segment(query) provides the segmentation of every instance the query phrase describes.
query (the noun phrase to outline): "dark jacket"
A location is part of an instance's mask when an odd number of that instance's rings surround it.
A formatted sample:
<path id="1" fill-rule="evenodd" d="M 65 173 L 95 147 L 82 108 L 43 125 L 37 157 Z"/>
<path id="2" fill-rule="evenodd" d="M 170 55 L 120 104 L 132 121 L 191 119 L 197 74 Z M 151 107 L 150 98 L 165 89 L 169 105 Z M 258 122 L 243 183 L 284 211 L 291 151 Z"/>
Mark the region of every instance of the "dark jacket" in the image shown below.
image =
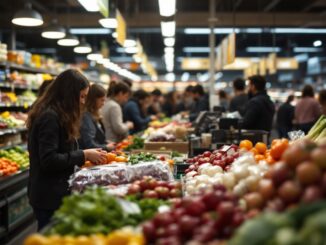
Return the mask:
<path id="1" fill-rule="evenodd" d="M 90 112 L 85 112 L 82 119 L 80 131 L 80 137 L 79 142 L 81 150 L 82 149 L 101 148 L 105 150 L 108 150 L 106 143 L 105 132 L 102 124 L 96 121 L 92 116 Z"/>
<path id="2" fill-rule="evenodd" d="M 242 128 L 243 127 L 244 129 L 261 130 L 270 131 L 272 128 L 273 116 L 275 112 L 275 108 L 273 103 L 270 99 L 270 98 L 265 91 L 263 92 L 259 92 L 252 97 L 247 103 L 244 115 Z"/>
<path id="3" fill-rule="evenodd" d="M 68 136 L 66 131 L 60 123 L 60 117 L 54 110 L 47 109 L 40 117 L 36 119 L 29 131 L 28 143 L 28 147 L 30 162 L 30 174 L 28 186 L 28 194 L 30 203 L 34 208 L 53 210 L 57 209 L 61 204 L 63 197 L 69 194 L 68 183 L 69 176 L 74 172 L 75 166 L 82 166 L 85 162 L 83 150 L 78 150 L 78 145 L 76 141 L 68 141 Z"/>
<path id="4" fill-rule="evenodd" d="M 123 109 L 124 119 L 124 121 L 130 121 L 134 123 L 134 129 L 130 130 L 130 134 L 133 134 L 143 130 L 147 128 L 148 123 L 151 121 L 150 117 L 146 117 L 141 111 L 140 106 L 135 100 L 131 99 L 125 105 Z"/>
<path id="5" fill-rule="evenodd" d="M 294 118 L 295 107 L 293 106 L 289 103 L 283 103 L 278 110 L 277 115 L 277 124 L 278 128 L 282 128 L 288 131 L 292 130 L 293 126 L 293 122 Z"/>
<path id="6" fill-rule="evenodd" d="M 204 94 L 206 95 L 201 96 L 198 100 L 195 101 L 190 111 L 189 118 L 192 123 L 197 117 L 201 111 L 209 111 L 209 102 L 208 95 Z"/>
<path id="7" fill-rule="evenodd" d="M 230 103 L 229 110 L 231 112 L 237 111 L 243 116 L 245 111 L 246 105 L 248 101 L 248 95 L 246 94 L 241 94 L 232 98 Z"/>

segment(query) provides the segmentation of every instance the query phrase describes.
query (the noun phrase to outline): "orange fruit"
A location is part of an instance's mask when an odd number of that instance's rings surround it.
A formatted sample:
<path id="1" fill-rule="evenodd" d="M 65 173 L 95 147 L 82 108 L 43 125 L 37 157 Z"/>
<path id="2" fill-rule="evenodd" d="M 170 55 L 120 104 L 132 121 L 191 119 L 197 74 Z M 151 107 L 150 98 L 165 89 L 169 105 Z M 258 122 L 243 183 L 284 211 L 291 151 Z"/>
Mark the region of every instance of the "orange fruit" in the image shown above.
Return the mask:
<path id="1" fill-rule="evenodd" d="M 116 157 L 116 154 L 112 153 L 107 153 L 107 161 L 108 163 L 114 161 Z"/>
<path id="2" fill-rule="evenodd" d="M 249 140 L 242 140 L 240 143 L 239 147 L 242 149 L 244 149 L 248 150 L 248 151 L 252 149 L 253 145 L 253 143 Z"/>
<path id="3" fill-rule="evenodd" d="M 258 150 L 255 148 L 253 148 L 249 151 L 251 152 L 255 155 L 259 154 Z"/>
<path id="4" fill-rule="evenodd" d="M 269 164 L 274 164 L 275 162 L 275 160 L 270 156 L 269 155 L 266 159 L 266 162 Z"/>
<path id="5" fill-rule="evenodd" d="M 127 162 L 128 161 L 126 157 L 122 156 L 118 156 L 114 158 L 116 159 L 113 161 L 120 162 Z"/>
<path id="6" fill-rule="evenodd" d="M 281 140 L 280 140 L 272 146 L 270 154 L 275 160 L 279 160 L 286 149 L 288 148 L 289 144 L 288 140 L 287 139 L 283 139 Z"/>
<path id="7" fill-rule="evenodd" d="M 265 160 L 265 156 L 260 154 L 256 154 L 258 155 L 255 155 L 255 159 L 257 163 L 262 160 Z"/>
<path id="8" fill-rule="evenodd" d="M 265 143 L 261 142 L 257 142 L 255 146 L 255 147 L 260 154 L 265 154 L 265 153 L 267 149 L 267 147 Z"/>

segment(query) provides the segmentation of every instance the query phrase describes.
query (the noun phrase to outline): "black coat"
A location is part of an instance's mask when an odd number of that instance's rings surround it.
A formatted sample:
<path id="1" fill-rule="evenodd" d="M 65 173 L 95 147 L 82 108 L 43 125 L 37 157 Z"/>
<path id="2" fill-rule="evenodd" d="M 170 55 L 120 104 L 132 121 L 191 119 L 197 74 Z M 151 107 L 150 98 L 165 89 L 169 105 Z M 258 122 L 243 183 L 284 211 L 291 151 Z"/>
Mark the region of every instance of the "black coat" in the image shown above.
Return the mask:
<path id="1" fill-rule="evenodd" d="M 198 99 L 195 101 L 190 111 L 189 118 L 189 119 L 191 122 L 195 121 L 200 112 L 205 111 L 209 111 L 209 99 L 207 94 L 203 95 Z"/>
<path id="2" fill-rule="evenodd" d="M 28 147 L 30 162 L 30 174 L 28 186 L 28 194 L 31 205 L 35 208 L 53 210 L 58 208 L 61 204 L 63 197 L 69 194 L 69 189 L 68 180 L 70 176 L 74 172 L 75 166 L 81 166 L 85 162 L 83 150 L 78 150 L 78 145 L 75 140 L 74 142 L 68 141 L 68 136 L 66 131 L 60 123 L 60 116 L 54 111 L 49 109 L 43 113 L 40 117 L 36 119 L 29 131 L 28 143 Z"/>
<path id="3" fill-rule="evenodd" d="M 273 118 L 275 111 L 275 107 L 273 103 L 270 99 L 266 92 L 259 92 L 255 95 L 249 100 L 246 106 L 245 113 L 244 112 L 243 124 L 242 126 L 244 129 L 259 130 L 271 131 L 272 127 Z"/>

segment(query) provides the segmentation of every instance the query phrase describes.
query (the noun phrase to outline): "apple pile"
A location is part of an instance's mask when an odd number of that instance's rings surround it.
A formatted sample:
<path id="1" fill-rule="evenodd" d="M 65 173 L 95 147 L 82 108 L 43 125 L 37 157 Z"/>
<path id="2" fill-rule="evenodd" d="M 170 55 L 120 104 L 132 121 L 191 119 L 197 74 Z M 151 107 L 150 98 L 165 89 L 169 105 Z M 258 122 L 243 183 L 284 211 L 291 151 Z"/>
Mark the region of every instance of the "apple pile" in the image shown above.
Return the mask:
<path id="1" fill-rule="evenodd" d="M 185 197 L 178 202 L 174 204 L 170 211 L 158 213 L 154 216 L 154 218 L 142 224 L 142 229 L 148 244 L 169 245 L 174 244 L 172 245 L 184 244 L 189 241 L 205 243 L 218 239 L 226 239 L 230 237 L 235 229 L 245 220 L 246 215 L 239 205 L 237 198 L 227 192 L 224 186 L 220 185 L 215 185 L 213 191 L 205 192 L 199 196 L 189 196 Z"/>
<path id="2" fill-rule="evenodd" d="M 128 188 L 128 194 L 131 195 L 135 195 L 140 198 L 155 198 L 164 199 L 177 198 L 182 196 L 182 189 L 181 183 L 177 181 L 171 182 L 163 181 L 159 181 L 152 177 L 148 176 L 144 176 L 141 180 L 138 180 L 132 183 Z"/>
<path id="3" fill-rule="evenodd" d="M 200 165 L 207 163 L 209 163 L 214 166 L 218 166 L 222 168 L 224 170 L 228 170 L 235 159 L 237 159 L 240 155 L 238 146 L 236 145 L 230 145 L 232 146 L 225 145 L 219 149 L 212 152 L 208 151 L 204 152 L 204 153 L 192 158 L 187 159 L 187 163 L 191 165 L 187 168 L 185 172 L 186 174 L 193 171 L 197 172 Z"/>
<path id="4" fill-rule="evenodd" d="M 314 142 L 307 140 L 302 140 L 293 144 L 286 150 L 282 156 L 281 161 L 273 165 L 262 180 L 258 184 L 256 191 L 249 193 L 244 196 L 248 209 L 267 209 L 277 211 L 281 211 L 299 203 L 311 203 L 326 198 L 326 144 L 324 143 L 318 146 Z"/>

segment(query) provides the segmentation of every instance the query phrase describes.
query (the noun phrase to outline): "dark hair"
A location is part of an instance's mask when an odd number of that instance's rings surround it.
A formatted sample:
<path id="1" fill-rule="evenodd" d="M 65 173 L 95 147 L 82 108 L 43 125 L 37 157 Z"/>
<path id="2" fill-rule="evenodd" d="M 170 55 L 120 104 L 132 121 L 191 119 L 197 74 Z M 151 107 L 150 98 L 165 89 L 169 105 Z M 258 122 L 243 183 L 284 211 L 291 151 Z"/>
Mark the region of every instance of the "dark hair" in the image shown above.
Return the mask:
<path id="1" fill-rule="evenodd" d="M 312 86 L 310 85 L 305 85 L 303 88 L 302 93 L 302 97 L 314 97 L 314 90 Z"/>
<path id="2" fill-rule="evenodd" d="M 108 89 L 107 94 L 108 97 L 112 97 L 118 95 L 121 91 L 123 94 L 127 93 L 131 94 L 131 90 L 130 88 L 126 83 L 122 82 L 111 81 Z"/>
<path id="3" fill-rule="evenodd" d="M 161 96 L 162 94 L 162 93 L 159 89 L 155 89 L 150 93 L 154 96 Z"/>
<path id="4" fill-rule="evenodd" d="M 241 78 L 236 78 L 233 82 L 233 88 L 239 91 L 244 91 L 245 87 L 245 80 Z"/>
<path id="5" fill-rule="evenodd" d="M 90 112 L 93 117 L 97 120 L 101 117 L 99 115 L 99 111 L 96 107 L 96 100 L 98 99 L 106 96 L 106 91 L 101 85 L 97 84 L 92 84 L 90 87 L 89 91 L 87 96 L 85 105 L 86 111 Z"/>
<path id="6" fill-rule="evenodd" d="M 56 112 L 60 117 L 61 122 L 62 126 L 66 129 L 68 135 L 68 139 L 71 140 L 79 136 L 79 131 L 81 114 L 80 101 L 80 92 L 88 87 L 89 85 L 87 78 L 78 71 L 73 69 L 68 69 L 57 76 L 57 77 L 48 87 L 43 95 L 37 99 L 28 114 L 28 118 L 26 124 L 29 130 L 35 121 L 45 110 L 50 108 Z"/>
<path id="7" fill-rule="evenodd" d="M 129 86 L 130 90 L 132 86 L 132 81 L 131 81 L 128 79 L 123 79 L 122 82 Z"/>
<path id="8" fill-rule="evenodd" d="M 150 94 L 142 89 L 139 90 L 138 89 L 135 93 L 134 91 L 133 98 L 138 101 L 143 100 L 151 96 L 150 95 Z"/>
<path id="9" fill-rule="evenodd" d="M 321 90 L 319 93 L 319 103 L 322 105 L 326 105 L 326 90 L 324 89 L 325 90 Z"/>
<path id="10" fill-rule="evenodd" d="M 253 75 L 255 76 L 251 76 L 247 79 L 252 83 L 250 84 L 253 84 L 257 91 L 264 91 L 266 88 L 266 81 L 264 77 L 259 75 Z"/>
<path id="11" fill-rule="evenodd" d="M 192 93 L 193 91 L 194 86 L 190 85 L 189 85 L 185 88 L 185 92 L 189 92 Z"/>
<path id="12" fill-rule="evenodd" d="M 286 102 L 289 103 L 293 101 L 294 99 L 294 95 L 289 95 L 287 98 Z"/>
<path id="13" fill-rule="evenodd" d="M 38 93 L 38 97 L 42 96 L 50 84 L 51 83 L 53 82 L 53 79 L 48 79 L 50 80 L 44 80 L 40 87 L 39 88 Z"/>
<path id="14" fill-rule="evenodd" d="M 223 90 L 219 90 L 218 93 L 219 97 L 225 99 L 227 98 L 227 93 Z"/>
<path id="15" fill-rule="evenodd" d="M 192 92 L 195 94 L 204 95 L 205 93 L 202 85 L 198 84 L 199 85 L 194 86 Z"/>

